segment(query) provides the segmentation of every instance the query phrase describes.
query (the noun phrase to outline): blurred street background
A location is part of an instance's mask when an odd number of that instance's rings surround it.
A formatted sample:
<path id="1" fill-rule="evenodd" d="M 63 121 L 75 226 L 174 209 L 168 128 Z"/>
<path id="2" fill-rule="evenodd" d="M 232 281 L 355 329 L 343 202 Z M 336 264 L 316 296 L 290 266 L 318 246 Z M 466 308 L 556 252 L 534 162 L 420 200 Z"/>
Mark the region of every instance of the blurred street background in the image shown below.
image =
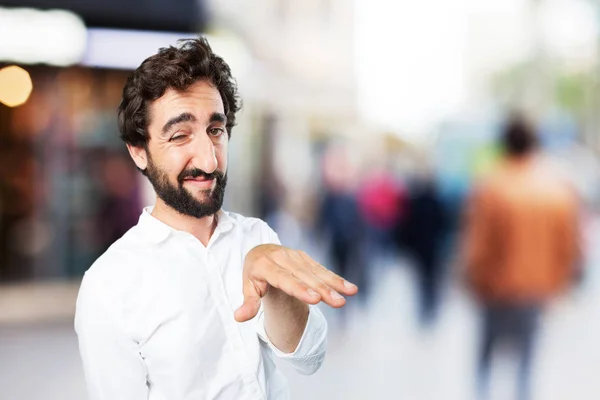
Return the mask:
<path id="1" fill-rule="evenodd" d="M 201 34 L 230 65 L 244 103 L 229 145 L 230 170 L 224 209 L 265 219 L 278 233 L 284 245 L 301 249 L 360 286 L 360 294 L 339 311 L 322 307 L 330 325 L 328 358 L 320 371 L 307 378 L 286 370 L 295 400 L 355 399 L 460 400 L 476 399 L 482 306 L 470 285 L 462 245 L 474 186 L 502 165 L 505 156 L 498 140 L 512 111 L 517 110 L 528 118 L 539 138 L 539 154 L 554 176 L 572 189 L 578 201 L 580 257 L 575 261 L 581 269 L 562 292 L 545 301 L 535 337 L 531 374 L 532 400 L 600 399 L 600 226 L 600 0 L 151 0 L 0 0 L 0 400 L 75 400 L 87 398 L 72 320 L 81 276 L 107 247 L 136 223 L 143 206 L 154 204 L 151 185 L 135 168 L 117 131 L 116 110 L 126 78 L 145 58 L 180 39 Z M 494 352 L 489 386 L 490 400 L 515 399 L 518 371 L 514 348 L 502 345 Z M 525 250 L 536 242 L 537 237 L 521 238 Z"/>

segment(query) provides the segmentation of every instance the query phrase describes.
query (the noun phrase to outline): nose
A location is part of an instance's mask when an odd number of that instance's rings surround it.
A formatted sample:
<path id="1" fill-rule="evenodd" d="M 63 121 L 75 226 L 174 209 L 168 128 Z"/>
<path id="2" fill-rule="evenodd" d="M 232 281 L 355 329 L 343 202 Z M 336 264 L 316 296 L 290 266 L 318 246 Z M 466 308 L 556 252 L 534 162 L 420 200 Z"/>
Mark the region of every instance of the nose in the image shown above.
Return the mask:
<path id="1" fill-rule="evenodd" d="M 201 134 L 196 137 L 194 145 L 190 146 L 193 152 L 191 162 L 194 167 L 203 171 L 209 174 L 214 172 L 218 166 L 215 147 L 211 139 L 206 135 Z"/>

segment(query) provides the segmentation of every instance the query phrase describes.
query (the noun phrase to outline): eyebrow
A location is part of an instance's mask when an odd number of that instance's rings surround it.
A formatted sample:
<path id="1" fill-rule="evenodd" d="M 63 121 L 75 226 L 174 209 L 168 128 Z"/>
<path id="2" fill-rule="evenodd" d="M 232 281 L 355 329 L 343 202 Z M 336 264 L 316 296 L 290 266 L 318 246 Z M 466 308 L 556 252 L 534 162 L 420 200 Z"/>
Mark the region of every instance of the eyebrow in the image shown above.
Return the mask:
<path id="1" fill-rule="evenodd" d="M 209 122 L 220 122 L 224 124 L 226 124 L 227 120 L 227 118 L 225 114 L 217 112 L 214 112 L 210 115 Z"/>
<path id="2" fill-rule="evenodd" d="M 196 122 L 197 120 L 195 116 L 188 112 L 184 112 L 184 113 L 172 118 L 166 122 L 162 129 L 162 135 L 164 136 L 176 125 L 180 123 L 187 122 Z M 213 112 L 210 116 L 209 121 L 211 123 L 218 122 L 226 124 L 227 118 L 225 114 L 217 112 Z"/>
<path id="3" fill-rule="evenodd" d="M 196 117 L 191 114 L 192 113 L 185 112 L 173 118 L 172 118 L 166 122 L 162 129 L 162 134 L 165 135 L 171 130 L 174 125 L 185 122 L 194 122 L 196 121 Z"/>

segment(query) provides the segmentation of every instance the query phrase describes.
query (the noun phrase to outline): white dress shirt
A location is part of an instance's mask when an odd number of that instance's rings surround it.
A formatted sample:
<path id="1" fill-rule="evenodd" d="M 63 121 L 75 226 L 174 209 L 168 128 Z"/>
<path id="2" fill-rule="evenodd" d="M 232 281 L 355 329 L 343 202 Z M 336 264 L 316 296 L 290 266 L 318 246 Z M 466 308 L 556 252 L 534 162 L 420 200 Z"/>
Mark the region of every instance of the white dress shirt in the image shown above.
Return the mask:
<path id="1" fill-rule="evenodd" d="M 215 231 L 206 247 L 191 234 L 173 229 L 152 216 L 148 207 L 142 214 L 138 224 L 112 245 L 84 275 L 77 301 L 75 324 L 89 395 L 92 400 L 249 400 L 261 399 L 278 400 L 290 398 L 287 382 L 273 362 L 274 356 L 286 360 L 298 371 L 304 374 L 315 373 L 325 357 L 327 322 L 316 306 L 310 306 L 307 326 L 294 353 L 284 354 L 271 344 L 265 332 L 262 307 L 255 319 L 240 324 L 234 320 L 234 311 L 243 303 L 242 284 L 243 262 L 248 251 L 259 244 L 279 242 L 277 235 L 266 223 L 258 219 L 220 211 Z"/>

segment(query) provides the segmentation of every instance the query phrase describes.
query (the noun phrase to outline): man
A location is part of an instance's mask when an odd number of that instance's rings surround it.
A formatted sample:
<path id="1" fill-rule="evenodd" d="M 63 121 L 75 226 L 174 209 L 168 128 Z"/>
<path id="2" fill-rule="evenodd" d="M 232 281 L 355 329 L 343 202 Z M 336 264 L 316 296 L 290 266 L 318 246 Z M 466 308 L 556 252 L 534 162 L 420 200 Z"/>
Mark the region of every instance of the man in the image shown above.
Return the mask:
<path id="1" fill-rule="evenodd" d="M 137 224 L 103 254 L 85 274 L 78 297 L 75 324 L 90 397 L 95 400 L 289 399 L 289 392 L 285 380 L 274 366 L 273 357 L 284 359 L 305 375 L 314 373 L 322 363 L 325 352 L 327 326 L 323 316 L 314 305 L 322 301 L 335 308 L 345 304 L 343 296 L 356 294 L 357 287 L 331 272 L 303 253 L 280 246 L 277 236 L 264 222 L 221 210 L 227 178 L 227 148 L 239 106 L 236 87 L 227 64 L 213 53 L 205 39 L 184 40 L 179 47 L 164 48 L 143 62 L 126 83 L 118 112 L 121 135 L 135 164 L 151 182 L 157 194 L 156 206 L 144 210 Z"/>
<path id="2" fill-rule="evenodd" d="M 543 307 L 569 285 L 576 271 L 579 256 L 578 243 L 578 208 L 575 196 L 569 185 L 549 168 L 536 154 L 536 138 L 532 129 L 522 117 L 514 117 L 507 125 L 502 138 L 502 142 L 506 155 L 499 168 L 475 187 L 468 215 L 466 238 L 466 257 L 469 281 L 483 307 L 483 339 L 479 362 L 479 387 L 481 396 L 485 396 L 493 350 L 499 340 L 511 339 L 515 342 L 520 358 L 520 376 L 518 388 L 518 399 L 529 399 L 529 380 L 535 334 Z"/>

